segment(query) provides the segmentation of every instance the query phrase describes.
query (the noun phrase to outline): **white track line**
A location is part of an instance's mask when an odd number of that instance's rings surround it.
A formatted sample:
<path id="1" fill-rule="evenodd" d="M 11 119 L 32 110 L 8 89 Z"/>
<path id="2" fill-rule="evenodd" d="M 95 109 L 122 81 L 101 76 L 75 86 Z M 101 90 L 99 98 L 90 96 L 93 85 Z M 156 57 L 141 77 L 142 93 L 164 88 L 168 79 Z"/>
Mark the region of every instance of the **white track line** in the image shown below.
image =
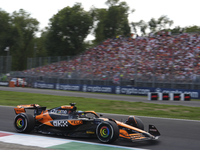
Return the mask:
<path id="1" fill-rule="evenodd" d="M 3 142 L 7 143 L 18 144 L 28 146 L 35 146 L 45 148 L 57 145 L 64 144 L 72 142 L 74 142 L 88 144 L 100 146 L 110 147 L 126 149 L 133 150 L 149 150 L 147 149 L 143 149 L 131 147 L 118 146 L 107 144 L 101 144 L 89 142 L 86 142 L 74 140 L 70 140 L 61 138 L 57 138 L 41 136 L 32 135 L 26 134 L 14 133 L 10 132 L 0 131 L 0 133 L 4 133 L 11 134 L 11 135 L 0 137 L 0 141 Z"/>

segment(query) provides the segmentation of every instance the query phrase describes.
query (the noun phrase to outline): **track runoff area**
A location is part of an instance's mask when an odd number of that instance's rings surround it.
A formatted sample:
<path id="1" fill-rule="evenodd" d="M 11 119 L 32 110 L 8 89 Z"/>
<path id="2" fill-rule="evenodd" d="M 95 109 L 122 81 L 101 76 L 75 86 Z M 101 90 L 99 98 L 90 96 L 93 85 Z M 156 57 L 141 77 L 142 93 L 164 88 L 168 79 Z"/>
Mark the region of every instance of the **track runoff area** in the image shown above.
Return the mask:
<path id="1" fill-rule="evenodd" d="M 106 144 L 101 144 L 95 143 L 85 142 L 74 140 L 70 140 L 62 138 L 56 138 L 40 136 L 24 134 L 8 132 L 0 131 L 0 142 L 2 142 L 12 144 L 18 144 L 26 146 L 34 146 L 36 150 L 38 146 L 38 148 L 58 149 L 67 150 L 71 149 L 76 150 L 119 150 L 144 150 L 146 149 L 134 148 L 126 147 L 122 146 L 118 146 Z M 12 146 L 8 146 L 4 147 L 4 146 L 0 148 L 1 149 L 2 148 L 13 149 Z"/>
<path id="2" fill-rule="evenodd" d="M 63 149 L 63 150 L 73 148 L 74 150 L 97 149 L 95 150 L 108 149 L 130 149 L 134 150 L 155 149 L 163 149 L 168 148 L 173 150 L 182 149 L 197 149 L 200 147 L 199 138 L 199 121 L 195 121 L 178 119 L 168 119 L 164 118 L 144 117 L 140 116 L 146 125 L 147 124 L 151 123 L 156 125 L 161 133 L 161 138 L 156 145 L 147 145 L 141 148 L 135 148 L 139 146 L 137 145 L 132 146 L 128 145 L 112 145 L 97 143 L 92 142 L 84 141 L 71 140 L 63 138 L 54 138 L 43 136 L 31 135 L 25 134 L 13 133 L 14 131 L 11 126 L 13 115 L 12 113 L 9 113 L 6 118 L 1 116 L 2 121 L 0 121 L 1 123 L 5 123 L 0 130 L 0 145 L 2 142 L 9 143 L 9 145 L 21 144 L 25 146 L 27 145 L 31 147 L 36 145 L 38 148 Z M 14 107 L 4 106 L 1 107 L 0 112 L 4 113 L 8 111 L 9 112 Z M 122 116 L 112 114 L 106 114 L 111 115 L 120 118 L 114 118 L 117 119 L 124 117 Z M 4 149 L 4 147 L 0 146 L 0 149 L 6 150 L 14 149 L 12 148 Z M 48 144 L 55 144 L 53 145 L 46 145 Z M 40 91 L 45 91 L 43 90 L 37 90 Z M 64 92 L 59 93 L 59 95 Z M 47 94 L 46 92 L 42 94 Z M 60 143 L 56 142 L 59 141 Z M 192 102 L 194 101 L 189 101 Z"/>

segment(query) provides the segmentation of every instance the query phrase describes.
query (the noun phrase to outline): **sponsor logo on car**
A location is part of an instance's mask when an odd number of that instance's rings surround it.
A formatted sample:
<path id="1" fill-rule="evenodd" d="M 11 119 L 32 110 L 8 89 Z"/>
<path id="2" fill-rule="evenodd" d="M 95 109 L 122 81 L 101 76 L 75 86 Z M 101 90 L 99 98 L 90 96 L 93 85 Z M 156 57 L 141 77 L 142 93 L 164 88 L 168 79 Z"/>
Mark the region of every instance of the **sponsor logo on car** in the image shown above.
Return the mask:
<path id="1" fill-rule="evenodd" d="M 83 121 L 81 120 L 69 120 L 68 122 L 72 125 L 78 125 L 83 124 Z"/>
<path id="2" fill-rule="evenodd" d="M 52 113 L 57 113 L 64 114 L 68 114 L 68 111 L 66 110 L 59 110 L 53 109 L 49 112 Z"/>
<path id="3" fill-rule="evenodd" d="M 157 130 L 155 129 L 150 129 L 149 131 L 157 132 Z"/>
<path id="4" fill-rule="evenodd" d="M 87 134 L 95 134 L 95 132 L 91 131 L 86 131 Z"/>
<path id="5" fill-rule="evenodd" d="M 68 127 L 68 121 L 62 120 L 58 120 L 60 121 L 53 121 L 53 125 L 56 127 Z"/>

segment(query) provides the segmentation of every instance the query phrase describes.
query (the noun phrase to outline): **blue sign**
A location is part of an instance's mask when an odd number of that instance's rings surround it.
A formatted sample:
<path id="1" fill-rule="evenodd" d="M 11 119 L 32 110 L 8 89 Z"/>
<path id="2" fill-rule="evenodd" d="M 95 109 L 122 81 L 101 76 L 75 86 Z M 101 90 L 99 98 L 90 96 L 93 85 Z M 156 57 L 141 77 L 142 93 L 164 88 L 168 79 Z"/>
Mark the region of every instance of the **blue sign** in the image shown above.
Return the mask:
<path id="1" fill-rule="evenodd" d="M 82 85 L 82 91 L 85 92 L 91 92 L 106 93 L 113 93 L 113 87 L 111 86 L 101 86 L 87 85 Z"/>
<path id="2" fill-rule="evenodd" d="M 194 90 L 176 89 L 157 88 L 135 87 L 127 86 L 106 86 L 88 85 L 78 85 L 66 84 L 62 84 L 56 83 L 58 84 L 49 83 L 35 82 L 34 85 L 35 88 L 52 89 L 62 90 L 75 91 L 91 92 L 104 93 L 118 94 L 135 95 L 140 95 L 147 96 L 149 92 L 153 92 L 172 93 L 183 93 L 190 94 L 192 99 L 199 99 L 200 97 L 200 90 Z"/>
<path id="3" fill-rule="evenodd" d="M 34 86 L 33 84 L 34 88 L 50 89 L 55 89 L 55 84 L 48 83 L 38 82 L 34 82 Z"/>
<path id="4" fill-rule="evenodd" d="M 79 85 L 75 85 L 63 84 L 59 84 L 57 83 L 55 88 L 58 90 L 63 90 L 76 91 L 81 91 L 81 86 Z"/>

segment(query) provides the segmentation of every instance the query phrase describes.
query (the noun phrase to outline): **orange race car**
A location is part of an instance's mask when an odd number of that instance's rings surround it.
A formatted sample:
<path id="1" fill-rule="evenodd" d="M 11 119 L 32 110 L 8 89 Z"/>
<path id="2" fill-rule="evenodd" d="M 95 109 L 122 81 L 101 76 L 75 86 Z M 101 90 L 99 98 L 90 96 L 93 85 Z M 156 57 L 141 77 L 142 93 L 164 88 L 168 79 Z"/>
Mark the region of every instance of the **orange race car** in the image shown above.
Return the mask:
<path id="1" fill-rule="evenodd" d="M 17 132 L 26 132 L 35 131 L 46 134 L 53 134 L 64 135 L 72 137 L 97 137 L 101 142 L 106 143 L 111 143 L 118 139 L 125 139 L 133 141 L 150 140 L 155 140 L 159 138 L 160 134 L 154 125 L 149 125 L 149 132 L 144 131 L 144 126 L 142 122 L 139 118 L 133 116 L 129 116 L 127 120 L 124 123 L 113 119 L 108 118 L 104 118 L 93 111 L 77 111 L 77 109 L 74 102 L 69 105 L 62 106 L 47 110 L 46 107 L 42 107 L 37 104 L 23 105 L 18 105 L 17 108 L 14 108 L 16 115 L 14 119 L 14 126 Z M 34 109 L 34 115 L 29 115 L 31 114 L 26 113 L 26 109 Z"/>

